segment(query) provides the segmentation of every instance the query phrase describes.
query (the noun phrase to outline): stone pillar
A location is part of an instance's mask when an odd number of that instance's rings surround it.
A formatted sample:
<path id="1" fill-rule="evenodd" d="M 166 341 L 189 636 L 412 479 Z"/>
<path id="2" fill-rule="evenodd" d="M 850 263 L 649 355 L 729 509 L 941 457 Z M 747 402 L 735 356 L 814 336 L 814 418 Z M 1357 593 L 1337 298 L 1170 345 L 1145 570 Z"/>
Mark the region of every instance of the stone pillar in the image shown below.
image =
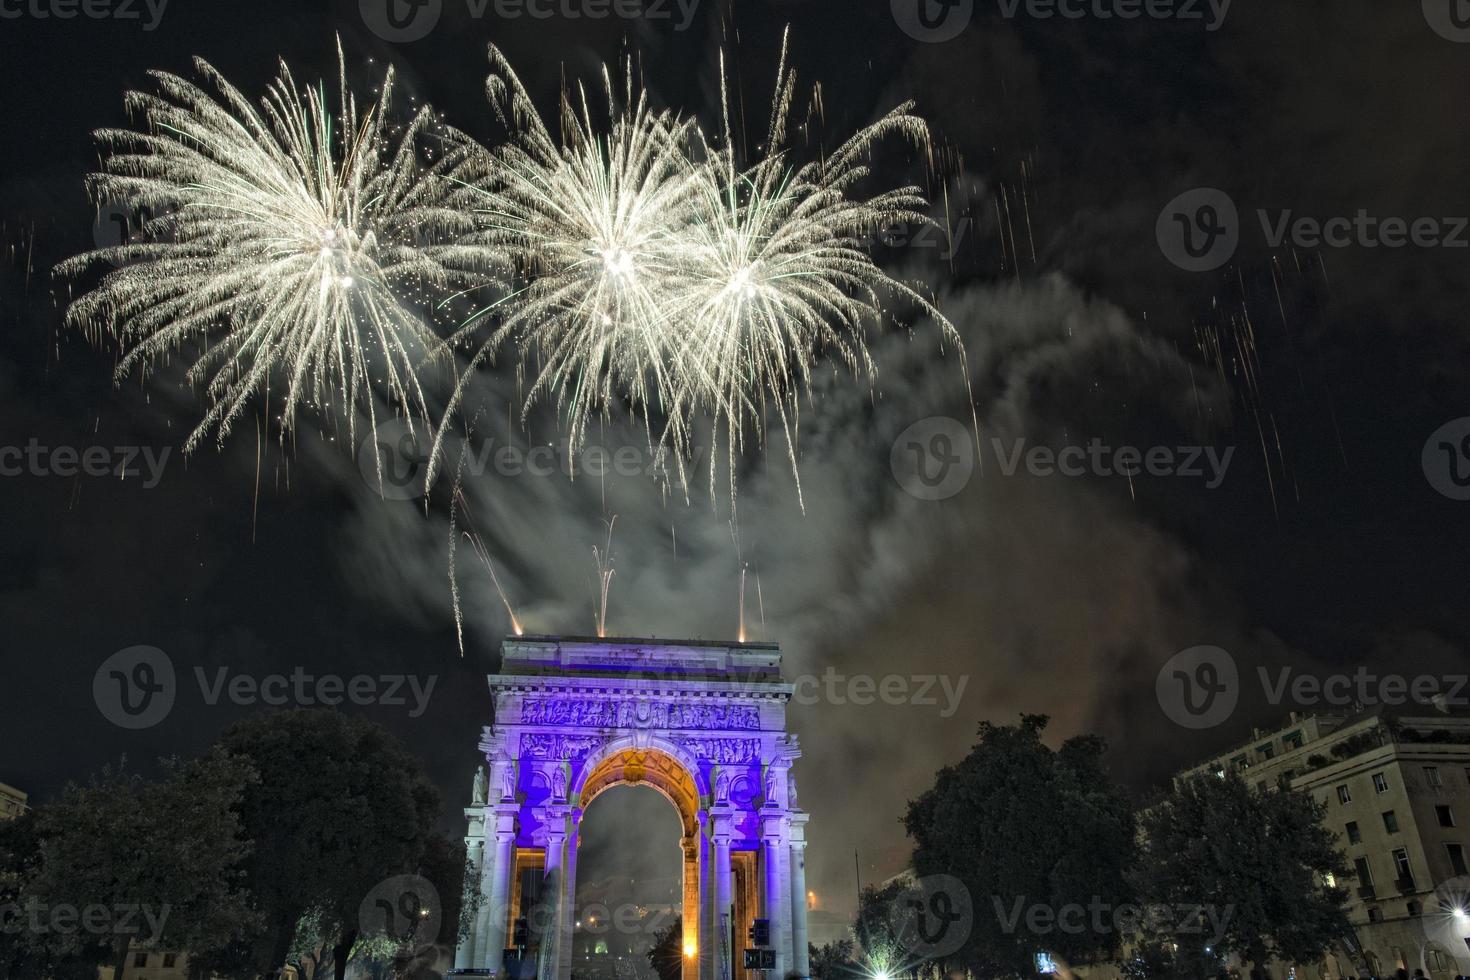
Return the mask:
<path id="1" fill-rule="evenodd" d="M 483 837 L 474 838 L 466 837 L 465 842 L 470 867 L 467 873 L 465 888 L 467 895 L 480 892 L 485 855 L 485 841 Z M 476 961 L 476 940 L 484 912 L 482 908 L 477 915 L 475 926 L 465 938 L 458 943 L 455 954 L 454 967 L 457 970 L 472 968 Z"/>
<path id="2" fill-rule="evenodd" d="M 698 834 L 699 892 L 698 958 L 700 980 L 714 980 L 717 966 L 716 911 L 713 852 L 711 845 L 711 820 L 707 811 L 701 811 L 698 815 L 700 826 Z"/>
<path id="3" fill-rule="evenodd" d="M 804 862 L 806 844 L 805 839 L 793 839 L 790 844 L 791 915 L 792 931 L 792 972 L 803 978 L 809 977 L 810 971 L 807 920 L 807 894 Z"/>
<path id="4" fill-rule="evenodd" d="M 730 855 L 731 840 L 733 835 L 728 814 L 712 814 L 711 845 L 713 851 L 715 907 L 715 963 L 714 980 L 733 980 L 731 937 L 733 906 L 733 894 Z"/>
<path id="5" fill-rule="evenodd" d="M 699 937 L 701 904 L 700 897 L 700 841 L 697 833 L 681 840 L 681 847 L 683 855 L 682 920 L 682 980 L 700 980 L 699 970 L 700 958 L 698 954 L 700 947 Z M 690 955 L 691 950 L 695 951 L 695 955 Z"/>
<path id="6" fill-rule="evenodd" d="M 791 932 L 787 910 L 790 900 L 790 882 L 787 861 L 788 844 L 781 832 L 780 821 L 768 818 L 766 831 L 762 839 L 762 891 L 765 916 L 769 921 L 771 935 L 770 939 L 775 958 L 774 977 L 785 978 L 791 958 Z"/>
<path id="7" fill-rule="evenodd" d="M 558 980 L 570 980 L 574 946 L 576 873 L 579 833 L 580 809 L 573 809 L 566 817 L 567 830 L 563 879 L 563 886 L 559 897 L 560 905 L 558 920 L 560 939 L 558 946 Z"/>
<path id="8" fill-rule="evenodd" d="M 562 936 L 563 860 L 566 836 L 564 817 L 550 817 L 546 823 L 546 837 L 541 900 L 544 906 L 540 919 L 545 928 L 540 940 L 537 974 L 539 980 L 559 980 L 559 954 Z"/>
<path id="9" fill-rule="evenodd" d="M 499 973 L 503 970 L 503 955 L 507 944 L 510 886 L 515 863 L 515 829 L 497 830 L 495 835 L 493 860 L 494 872 L 490 879 L 482 914 L 488 921 L 483 934 L 486 947 L 476 952 L 480 967 Z"/>

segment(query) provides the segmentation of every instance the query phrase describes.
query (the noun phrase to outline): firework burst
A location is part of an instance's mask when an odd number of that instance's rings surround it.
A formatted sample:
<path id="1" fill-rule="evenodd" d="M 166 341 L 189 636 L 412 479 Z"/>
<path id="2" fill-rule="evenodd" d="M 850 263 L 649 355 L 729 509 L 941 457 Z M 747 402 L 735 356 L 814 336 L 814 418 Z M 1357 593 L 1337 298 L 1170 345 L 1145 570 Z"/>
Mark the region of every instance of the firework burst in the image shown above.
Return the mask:
<path id="1" fill-rule="evenodd" d="M 376 102 L 361 111 L 347 85 L 339 46 L 339 102 L 334 113 L 323 87 L 301 88 L 285 64 L 257 107 L 206 62 L 195 59 L 200 85 L 164 72 L 153 72 L 160 94 L 128 93 L 126 106 L 146 123 L 143 131 L 105 130 L 96 134 L 106 153 L 103 173 L 93 175 L 90 186 L 99 201 L 117 201 L 154 216 L 144 226 L 144 239 L 78 256 L 58 268 L 72 277 L 101 262 L 118 266 L 68 308 L 67 321 L 97 337 L 112 336 L 124 349 L 117 376 L 157 366 L 182 348 L 196 353 L 185 377 L 206 391 L 209 407 L 185 445 L 192 450 L 213 431 L 221 441 L 255 394 L 267 396 L 273 383 L 284 389 L 279 427 L 289 433 L 302 406 L 345 414 L 350 438 L 358 409 L 375 425 L 374 391 L 382 391 L 397 411 L 427 415 L 416 369 L 443 344 L 412 305 L 460 279 L 459 251 L 428 244 L 433 234 L 453 232 L 460 218 L 442 206 L 434 172 L 457 159 L 453 154 L 426 168 L 418 163 L 416 144 L 437 123 L 426 108 L 396 132 L 388 118 L 394 77 L 388 72 Z"/>
<path id="2" fill-rule="evenodd" d="M 460 245 L 487 251 L 486 265 L 513 266 L 518 284 L 504 299 L 481 310 L 458 336 L 466 339 L 489 317 L 497 323 L 473 357 L 472 368 L 510 343 L 518 349 L 520 370 L 532 374 L 525 407 L 545 395 L 568 417 L 570 452 L 581 446 L 589 419 L 619 403 L 630 405 L 645 425 L 652 450 L 667 451 L 682 475 L 698 414 L 713 418 L 716 437 L 723 431 L 733 502 L 737 460 L 750 436 L 762 441 L 768 407 L 782 426 L 793 473 L 797 471 L 796 411 L 818 356 L 835 355 L 856 375 L 874 376 L 864 332 L 893 318 L 884 301 L 894 301 L 931 316 L 964 359 L 957 331 L 917 287 L 889 276 L 865 250 L 874 231 L 895 222 L 925 225 L 927 202 L 917 186 L 858 196 L 858 185 L 871 175 L 866 161 L 877 143 L 896 135 L 927 151 L 929 130 L 908 104 L 897 107 L 817 162 L 793 165 L 786 141 L 797 85 L 782 53 L 763 157 L 746 165 L 736 155 L 722 58 L 722 138 L 711 139 L 690 120 L 650 109 L 627 67 L 620 90 L 603 71 L 607 134 L 597 128 L 585 89 L 560 102 L 561 144 L 554 140 L 505 58 L 492 46 L 488 96 L 513 135 L 507 145 L 475 155 L 451 177 L 461 188 L 455 203 L 476 215 L 479 228 Z M 710 487 L 715 487 L 716 454 L 711 454 Z M 433 458 L 442 452 L 443 428 Z"/>

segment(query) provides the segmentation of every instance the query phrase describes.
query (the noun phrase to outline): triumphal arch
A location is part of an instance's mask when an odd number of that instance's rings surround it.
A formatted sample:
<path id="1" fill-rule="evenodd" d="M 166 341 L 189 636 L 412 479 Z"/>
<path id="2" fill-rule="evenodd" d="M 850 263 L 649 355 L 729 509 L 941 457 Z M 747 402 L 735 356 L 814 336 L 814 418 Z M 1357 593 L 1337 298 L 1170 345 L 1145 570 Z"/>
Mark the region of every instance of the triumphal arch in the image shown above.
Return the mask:
<path id="1" fill-rule="evenodd" d="M 502 643 L 502 673 L 488 677 L 495 713 L 480 742 L 486 764 L 476 776 L 466 838 L 472 873 L 483 897 L 472 929 L 456 950 L 456 970 L 549 980 L 570 980 L 578 831 L 583 812 L 600 793 L 616 784 L 646 785 L 661 793 L 677 810 L 682 824 L 684 980 L 778 980 L 809 975 L 804 857 L 807 814 L 799 808 L 792 766 L 800 754 L 796 737 L 786 732 L 786 708 L 794 689 L 781 678 L 781 654 L 776 644 L 557 637 L 515 637 Z M 768 920 L 774 965 L 763 974 L 742 968 L 750 928 L 757 919 Z M 630 839 L 628 847 L 643 848 L 647 842 Z"/>

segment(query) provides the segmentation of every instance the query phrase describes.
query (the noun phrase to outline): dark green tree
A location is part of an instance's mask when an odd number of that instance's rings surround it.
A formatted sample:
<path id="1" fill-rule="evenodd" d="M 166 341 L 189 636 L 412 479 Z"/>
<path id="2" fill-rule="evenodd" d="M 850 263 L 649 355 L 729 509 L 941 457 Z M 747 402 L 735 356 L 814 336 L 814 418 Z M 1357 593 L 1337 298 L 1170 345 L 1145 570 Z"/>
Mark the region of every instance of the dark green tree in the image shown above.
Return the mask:
<path id="1" fill-rule="evenodd" d="M 809 959 L 811 975 L 816 980 L 848 980 L 856 974 L 856 948 L 853 940 L 845 937 L 820 947 L 809 943 Z"/>
<path id="2" fill-rule="evenodd" d="M 232 727 L 220 739 L 221 750 L 248 762 L 259 774 L 259 781 L 248 787 L 238 810 L 252 849 L 243 864 L 246 884 L 264 922 L 247 946 L 214 951 L 210 966 L 233 973 L 270 973 L 283 967 L 294 948 L 308 961 L 325 962 L 327 946 L 337 980 L 341 980 L 360 933 L 359 910 L 364 898 L 387 879 L 417 872 L 429 848 L 441 801 L 419 762 L 383 726 L 335 711 L 301 709 L 258 714 Z M 439 897 L 457 906 L 459 885 Z M 452 938 L 457 922 L 449 921 L 447 934 Z"/>
<path id="3" fill-rule="evenodd" d="M 667 926 L 656 933 L 654 944 L 645 954 L 660 980 L 680 980 L 683 967 L 682 928 L 682 917 L 675 917 Z"/>
<path id="4" fill-rule="evenodd" d="M 1263 969 L 1271 957 L 1300 964 L 1318 959 L 1350 928 L 1344 910 L 1346 889 L 1326 884 L 1352 875 L 1331 831 L 1322 824 L 1324 809 L 1305 791 L 1285 789 L 1253 790 L 1235 774 L 1181 780 L 1164 799 L 1143 814 L 1141 822 L 1145 844 L 1133 881 L 1146 901 L 1180 907 L 1205 906 L 1213 910 L 1219 926 L 1170 936 L 1183 955 L 1204 956 L 1203 947 L 1209 945 L 1214 956 L 1233 953 Z"/>
<path id="5" fill-rule="evenodd" d="M 0 846 L 4 888 L 28 918 L 28 927 L 6 937 L 7 977 L 95 975 L 96 966 L 110 964 L 119 976 L 131 943 L 138 937 L 164 949 L 202 949 L 227 944 L 253 921 L 237 866 L 249 851 L 235 810 L 256 775 L 246 762 L 217 753 L 189 763 L 165 760 L 163 778 L 151 782 L 119 769 L 106 769 L 85 786 L 69 785 L 59 797 L 6 828 Z M 108 921 L 87 923 L 88 910 L 106 910 Z M 71 924 L 59 928 L 56 914 L 66 914 Z"/>
<path id="6" fill-rule="evenodd" d="M 979 740 L 963 761 L 939 771 L 934 787 L 910 803 L 903 822 L 915 843 L 913 866 L 919 877 L 946 873 L 959 879 L 970 893 L 974 913 L 967 940 L 950 960 L 983 976 L 1028 976 L 1033 973 L 1035 953 L 1046 949 L 1075 964 L 1115 956 L 1123 940 L 1115 929 L 1062 930 L 1031 914 L 1035 909 L 1052 915 L 1071 907 L 1102 903 L 1115 908 L 1129 901 L 1132 894 L 1125 874 L 1136 852 L 1134 811 L 1125 793 L 1110 779 L 1103 766 L 1105 743 L 1096 736 L 1073 737 L 1054 752 L 1040 740 L 1049 719 L 1040 715 L 1023 715 L 1018 725 L 979 725 Z"/>

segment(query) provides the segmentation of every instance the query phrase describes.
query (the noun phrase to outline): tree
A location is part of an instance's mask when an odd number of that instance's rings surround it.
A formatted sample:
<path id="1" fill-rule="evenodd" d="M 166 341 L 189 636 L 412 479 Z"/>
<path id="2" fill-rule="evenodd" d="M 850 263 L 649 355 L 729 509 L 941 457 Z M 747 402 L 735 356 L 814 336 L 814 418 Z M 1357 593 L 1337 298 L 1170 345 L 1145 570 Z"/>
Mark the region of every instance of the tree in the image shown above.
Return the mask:
<path id="1" fill-rule="evenodd" d="M 1224 956 L 1232 953 L 1262 969 L 1271 957 L 1298 964 L 1317 960 L 1350 928 L 1343 907 L 1348 892 L 1325 883 L 1351 875 L 1342 853 L 1335 848 L 1335 836 L 1321 822 L 1325 810 L 1304 791 L 1285 789 L 1255 791 L 1234 773 L 1183 780 L 1141 819 L 1146 843 L 1133 881 L 1147 901 L 1175 907 L 1202 907 L 1213 914 L 1212 929 L 1181 932 L 1171 938 L 1183 954 Z"/>
<path id="2" fill-rule="evenodd" d="M 55 802 L 40 807 L 6 830 L 1 848 L 7 890 L 28 918 L 29 927 L 6 939 L 16 944 L 4 958 L 14 961 L 7 977 L 95 975 L 97 966 L 110 962 L 119 976 L 131 941 L 140 934 L 163 948 L 196 949 L 226 944 L 253 920 L 236 866 L 248 852 L 235 808 L 255 776 L 247 763 L 216 754 L 188 763 L 164 760 L 164 778 L 153 783 L 119 769 L 107 769 L 85 786 L 69 785 Z M 20 857 L 20 848 L 30 848 L 29 857 Z"/>
<path id="3" fill-rule="evenodd" d="M 673 918 L 670 924 L 656 933 L 654 944 L 645 954 L 660 980 L 679 980 L 683 969 L 682 926 L 682 916 Z"/>
<path id="4" fill-rule="evenodd" d="M 243 864 L 247 886 L 264 919 L 247 949 L 217 950 L 210 967 L 228 966 L 232 972 L 272 972 L 285 965 L 294 945 L 304 958 L 325 962 L 323 946 L 330 947 L 336 980 L 342 980 L 360 932 L 359 907 L 373 889 L 396 876 L 415 873 L 428 848 L 441 801 L 419 762 L 382 726 L 330 710 L 299 709 L 256 715 L 232 727 L 220 738 L 220 749 L 252 764 L 260 780 L 247 788 L 239 808 L 240 819 L 254 846 Z M 306 954 L 297 940 L 315 937 L 318 950 Z M 448 897 L 457 903 L 459 883 Z"/>
<path id="5" fill-rule="evenodd" d="M 1103 770 L 1104 741 L 1094 735 L 1071 738 L 1054 752 L 1040 740 L 1049 719 L 1040 715 L 1025 715 L 1013 726 L 979 725 L 979 740 L 962 762 L 939 771 L 934 787 L 909 804 L 903 823 L 915 842 L 914 869 L 919 876 L 946 874 L 957 877 L 970 893 L 974 914 L 967 940 L 951 959 L 980 975 L 1031 975 L 1037 951 L 1051 951 L 1074 963 L 1116 955 L 1122 941 L 1117 929 L 1064 930 L 1048 923 L 1058 914 L 1103 904 L 1116 909 L 1132 896 L 1125 874 L 1136 850 L 1134 813 L 1128 798 Z"/>
<path id="6" fill-rule="evenodd" d="M 809 943 L 809 959 L 811 976 L 817 980 L 846 980 L 856 973 L 855 953 L 855 945 L 852 939 L 845 937 L 820 947 Z"/>

